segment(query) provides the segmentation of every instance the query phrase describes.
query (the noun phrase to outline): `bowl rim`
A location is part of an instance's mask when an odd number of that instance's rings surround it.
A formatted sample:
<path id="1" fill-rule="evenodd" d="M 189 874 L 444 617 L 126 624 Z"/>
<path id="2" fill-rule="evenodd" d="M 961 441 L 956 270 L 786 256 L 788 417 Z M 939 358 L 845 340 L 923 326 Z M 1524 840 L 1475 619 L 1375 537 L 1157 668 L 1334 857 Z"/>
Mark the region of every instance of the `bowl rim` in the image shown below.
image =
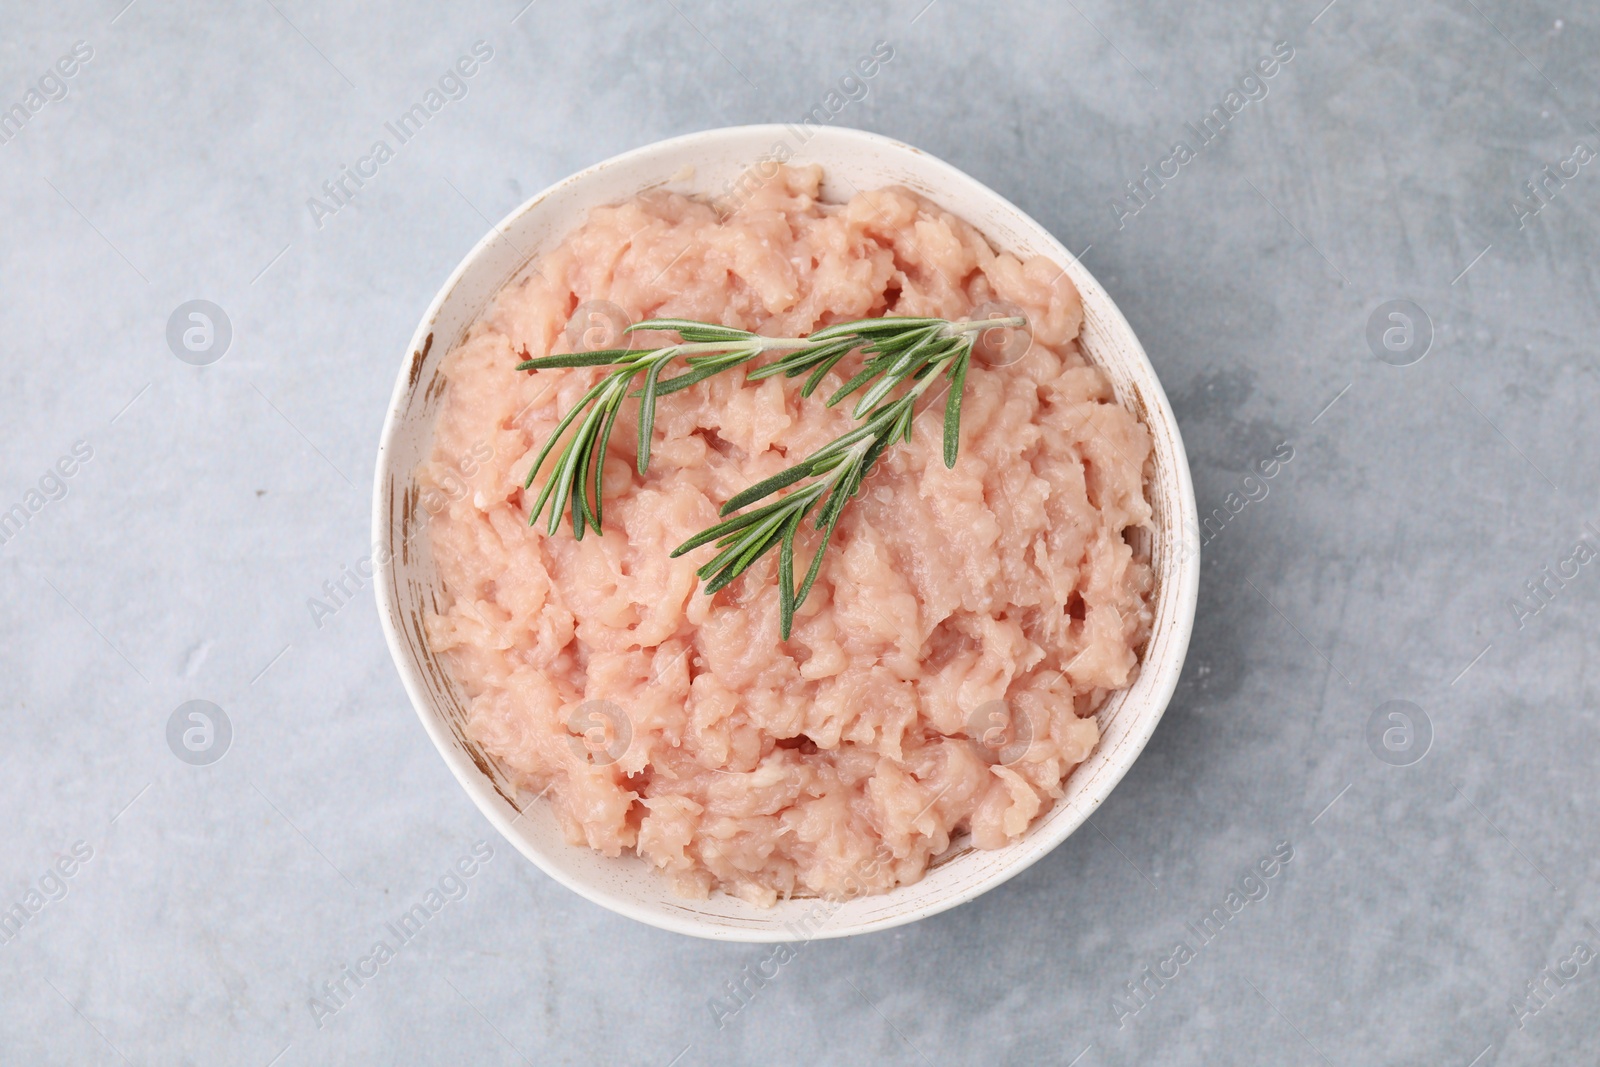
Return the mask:
<path id="1" fill-rule="evenodd" d="M 1043 835 L 1037 823 L 1006 850 L 1014 850 L 1003 867 L 955 892 L 896 913 L 846 926 L 826 925 L 811 935 L 820 940 L 886 930 L 935 915 L 970 901 L 1024 872 L 1075 833 L 1117 786 L 1142 753 L 1170 703 L 1186 659 L 1198 597 L 1200 562 L 1199 542 L 1185 539 L 1173 575 L 1162 585 L 1177 609 L 1167 631 L 1168 654 L 1160 663 L 1140 662 L 1141 675 L 1153 673 L 1146 702 L 1111 764 L 1099 772 L 1079 817 L 1059 820 Z M 508 842 L 549 877 L 589 902 L 654 927 L 699 938 L 731 942 L 770 943 L 793 940 L 774 931 L 713 923 L 695 913 L 679 910 L 662 913 L 618 894 L 599 894 L 595 886 L 550 862 L 521 835 L 496 801 L 501 795 L 470 757 L 458 748 L 425 686 L 395 621 L 401 609 L 393 600 L 395 556 L 375 555 L 374 591 L 385 640 L 413 709 L 437 751 L 474 804 Z M 412 369 L 416 353 L 425 353 L 438 318 L 474 265 L 519 218 L 562 190 L 612 168 L 708 138 L 742 136 L 780 139 L 793 134 L 793 127 L 781 124 L 753 124 L 710 128 L 652 142 L 589 165 L 530 196 L 491 227 L 462 258 L 433 297 L 405 349 L 383 423 L 375 464 L 371 531 L 375 544 L 384 544 L 388 536 L 393 442 L 405 420 L 407 401 L 416 384 Z M 1139 368 L 1144 421 L 1153 428 L 1158 420 L 1169 438 L 1179 507 L 1169 519 L 1189 532 L 1198 528 L 1198 512 L 1185 447 L 1168 398 L 1141 342 L 1111 297 L 1100 287 L 1108 326 L 1126 336 L 1131 360 Z M 937 156 L 888 136 L 847 127 L 832 126 L 816 130 L 894 152 L 911 152 L 953 186 L 965 183 L 974 194 L 988 198 L 1034 228 L 1058 263 L 1074 262 L 1091 280 L 1093 276 L 1053 233 L 992 188 Z M 503 278 L 488 299 L 507 283 Z M 453 347 L 454 339 L 435 338 Z"/>

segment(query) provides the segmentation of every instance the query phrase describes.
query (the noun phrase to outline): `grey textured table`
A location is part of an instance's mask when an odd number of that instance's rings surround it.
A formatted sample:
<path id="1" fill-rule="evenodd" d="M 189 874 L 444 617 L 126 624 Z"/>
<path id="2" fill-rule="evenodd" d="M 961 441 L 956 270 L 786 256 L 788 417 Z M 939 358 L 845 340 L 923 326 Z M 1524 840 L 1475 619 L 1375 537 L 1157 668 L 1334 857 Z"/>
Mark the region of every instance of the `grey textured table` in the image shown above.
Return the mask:
<path id="1" fill-rule="evenodd" d="M 901 2 L 851 4 L 486 2 L 352 7 L 258 0 L 217 8 L 169 0 L 9 3 L 0 10 L 0 108 L 0 278 L 4 279 L 1 508 L 0 645 L 5 733 L 0 773 L 0 1063 L 292 1065 L 350 1063 L 1444 1064 L 1595 1063 L 1600 964 L 1595 616 L 1600 538 L 1596 300 L 1600 11 L 1504 0 L 1183 4 Z M 922 145 L 1002 191 L 1082 253 L 1139 330 L 1181 418 L 1208 530 L 1197 628 L 1181 688 L 1147 752 L 1090 825 L 1024 875 L 966 907 L 884 935 L 804 946 L 733 1015 L 727 987 L 766 960 L 768 949 L 696 942 L 621 920 L 556 886 L 499 840 L 451 779 L 406 704 L 362 579 L 374 447 L 403 344 L 441 280 L 490 223 L 539 188 L 603 157 L 671 134 L 748 121 L 795 121 L 819 106 L 827 118 Z M 443 86 L 439 112 L 345 197 L 326 192 L 481 40 L 493 55 Z M 403 911 L 438 887 L 455 899 L 360 984 L 348 976 Z M 879 40 L 894 54 L 869 83 L 840 82 Z M 467 879 L 449 877 L 480 840 L 494 851 Z M 174 713 L 192 699 L 223 709 L 206 721 Z M 189 320 L 193 299 L 222 310 Z"/>

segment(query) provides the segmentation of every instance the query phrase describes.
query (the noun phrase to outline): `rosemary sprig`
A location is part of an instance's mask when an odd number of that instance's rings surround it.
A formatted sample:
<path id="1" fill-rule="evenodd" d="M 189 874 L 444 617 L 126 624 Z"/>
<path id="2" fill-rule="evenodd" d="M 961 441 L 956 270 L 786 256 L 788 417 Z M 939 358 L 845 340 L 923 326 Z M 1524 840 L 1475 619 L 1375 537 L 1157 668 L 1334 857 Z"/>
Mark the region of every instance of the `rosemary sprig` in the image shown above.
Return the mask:
<path id="1" fill-rule="evenodd" d="M 830 407 L 855 392 L 866 389 L 853 414 L 866 421 L 795 465 L 736 494 L 720 510 L 726 520 L 699 533 L 673 551 L 673 558 L 716 540 L 720 552 L 696 572 L 712 595 L 738 578 L 755 561 L 775 547 L 779 548 L 780 632 L 786 641 L 791 634 L 795 613 L 808 596 L 820 572 L 826 548 L 847 502 L 854 497 L 878 460 L 896 440 L 910 441 L 918 399 L 936 382 L 948 375 L 950 387 L 945 406 L 943 460 L 952 468 L 958 455 L 961 402 L 975 336 L 988 327 L 1022 325 L 1020 318 L 961 323 L 935 319 L 888 319 L 846 324 L 811 335 L 822 350 L 839 341 L 830 331 L 845 329 L 869 357 L 861 370 L 826 401 Z M 748 374 L 751 380 L 782 372 L 791 377 L 812 372 L 801 392 L 807 396 L 842 356 L 803 349 Z M 805 519 L 820 501 L 822 505 L 814 524 L 822 537 L 798 591 L 794 579 L 795 541 Z M 777 500 L 737 515 L 730 514 L 808 478 L 813 480 Z M 907 381 L 912 386 L 891 401 L 883 399 Z"/>
<path id="2" fill-rule="evenodd" d="M 773 547 L 778 547 L 782 638 L 790 637 L 794 615 L 815 583 L 828 542 L 844 508 L 878 460 L 897 439 L 910 440 L 916 402 L 936 381 L 948 375 L 950 387 L 944 415 L 943 460 L 951 468 L 957 457 L 962 396 L 974 342 L 983 329 L 1024 325 L 1022 317 L 956 322 L 934 318 L 887 317 L 834 324 L 803 338 L 770 338 L 734 328 L 670 318 L 645 320 L 625 331 L 674 331 L 681 343 L 647 350 L 613 349 L 529 359 L 517 365 L 519 370 L 611 365 L 614 369 L 599 380 L 560 421 L 529 471 L 524 487 L 529 489 L 558 441 L 577 424 L 529 514 L 532 526 L 549 506 L 548 533 L 554 536 L 568 507 L 575 537 L 581 541 L 587 528 L 601 530 L 603 461 L 621 404 L 629 396 L 640 398 L 637 468 L 642 475 L 648 468 L 657 399 L 777 350 L 788 353 L 747 373 L 747 380 L 808 375 L 800 394 L 808 398 L 847 355 L 859 348 L 866 357 L 861 369 L 826 400 L 829 407 L 860 391 L 853 415 L 864 423 L 794 466 L 735 495 L 720 510 L 725 519 L 674 550 L 673 557 L 718 540 L 720 553 L 697 571 L 710 595 L 722 590 Z M 794 585 L 794 544 L 804 519 L 821 503 L 815 526 L 823 535 L 800 589 Z M 810 477 L 813 481 L 777 500 L 740 515 L 730 514 Z M 663 381 L 663 371 L 681 355 L 687 370 Z M 889 395 L 908 382 L 911 386 L 893 400 Z"/>

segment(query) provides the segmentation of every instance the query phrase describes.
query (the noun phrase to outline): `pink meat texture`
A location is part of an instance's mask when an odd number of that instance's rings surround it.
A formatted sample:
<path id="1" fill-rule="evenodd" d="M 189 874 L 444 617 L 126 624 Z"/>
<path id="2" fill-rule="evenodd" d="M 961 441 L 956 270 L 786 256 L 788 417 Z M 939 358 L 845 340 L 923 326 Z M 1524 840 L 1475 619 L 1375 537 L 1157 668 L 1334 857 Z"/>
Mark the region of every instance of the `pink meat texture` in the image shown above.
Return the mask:
<path id="1" fill-rule="evenodd" d="M 644 858 L 688 898 L 720 890 L 762 907 L 792 896 L 878 893 L 918 880 L 963 832 L 982 850 L 1014 843 L 1063 792 L 1063 782 L 1100 740 L 1094 715 L 1110 692 L 1131 684 L 1151 622 L 1152 569 L 1129 545 L 1153 516 L 1144 491 L 1152 438 L 1080 350 L 1081 296 L 1057 263 L 995 252 L 975 228 L 910 190 L 892 186 L 824 204 L 820 167 L 784 167 L 731 208 L 659 189 L 600 210 L 497 297 L 443 364 L 448 384 L 431 459 L 420 473 L 432 552 L 446 593 L 426 630 L 471 701 L 470 735 L 554 809 L 572 844 Z M 1016 362 L 976 359 L 966 383 L 959 458 L 953 470 L 942 463 L 942 398 L 917 417 L 912 440 L 891 449 L 842 515 L 819 578 L 786 643 L 780 639 L 775 551 L 714 597 L 705 597 L 694 574 L 714 545 L 671 560 L 671 550 L 717 520 L 720 504 L 854 427 L 853 400 L 829 409 L 823 402 L 861 363 L 850 356 L 809 400 L 784 377 L 749 383 L 740 369 L 660 399 L 648 474 L 635 471 L 637 402 L 625 403 L 604 464 L 604 536 L 529 526 L 524 478 L 553 427 L 606 368 L 515 371 L 520 358 L 572 351 L 574 309 L 607 300 L 632 317 L 681 317 L 793 338 L 838 321 L 887 315 L 963 318 L 992 300 L 1016 306 L 1029 320 L 1033 346 Z M 1005 759 L 977 736 L 1001 707 L 1011 717 Z M 808 520 L 796 557 L 801 573 L 819 544 Z M 675 342 L 675 334 L 636 335 L 638 348 Z"/>

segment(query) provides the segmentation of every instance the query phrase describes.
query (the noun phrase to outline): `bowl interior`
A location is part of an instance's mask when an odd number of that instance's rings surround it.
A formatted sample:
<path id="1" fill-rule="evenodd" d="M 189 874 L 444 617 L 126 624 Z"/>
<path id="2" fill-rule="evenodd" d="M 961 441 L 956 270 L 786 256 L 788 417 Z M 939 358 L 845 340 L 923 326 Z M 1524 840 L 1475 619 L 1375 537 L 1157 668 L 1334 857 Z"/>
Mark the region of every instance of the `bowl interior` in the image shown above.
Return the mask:
<path id="1" fill-rule="evenodd" d="M 426 729 L 462 785 L 492 822 L 521 852 L 556 880 L 599 904 L 652 925 L 697 936 L 740 941 L 788 941 L 880 930 L 941 911 L 974 897 L 1028 867 L 1082 824 L 1125 773 L 1151 734 L 1174 690 L 1189 637 L 1198 585 L 1197 520 L 1187 462 L 1173 415 L 1145 354 L 1122 315 L 1090 274 L 1049 233 L 993 191 L 924 152 L 876 135 L 839 128 L 752 126 L 709 131 L 664 141 L 603 162 L 541 193 L 503 220 L 461 263 L 423 318 L 397 382 L 380 446 L 374 502 L 374 538 L 389 554 L 376 580 L 380 616 L 402 679 Z M 674 897 L 664 878 L 636 858 L 611 859 L 566 843 L 548 807 L 517 791 L 507 770 L 466 735 L 468 702 L 445 663 L 428 646 L 422 619 L 438 602 L 438 579 L 429 549 L 416 472 L 431 450 L 433 425 L 445 393 L 440 363 L 499 289 L 578 225 L 592 207 L 618 202 L 655 186 L 702 195 L 725 195 L 746 171 L 768 159 L 823 165 L 825 200 L 842 201 L 858 191 L 899 183 L 922 193 L 981 229 L 994 247 L 1020 255 L 1043 255 L 1063 265 L 1082 293 L 1086 316 L 1081 343 L 1088 356 L 1109 375 L 1120 401 L 1146 422 L 1155 439 L 1149 490 L 1157 531 L 1149 548 L 1156 576 L 1155 619 L 1135 685 L 1113 696 L 1098 714 L 1102 743 L 1065 783 L 1065 795 L 1017 843 L 989 852 L 957 843 L 922 880 L 883 895 L 837 902 L 797 898 L 763 910 L 721 893 L 697 902 Z"/>

